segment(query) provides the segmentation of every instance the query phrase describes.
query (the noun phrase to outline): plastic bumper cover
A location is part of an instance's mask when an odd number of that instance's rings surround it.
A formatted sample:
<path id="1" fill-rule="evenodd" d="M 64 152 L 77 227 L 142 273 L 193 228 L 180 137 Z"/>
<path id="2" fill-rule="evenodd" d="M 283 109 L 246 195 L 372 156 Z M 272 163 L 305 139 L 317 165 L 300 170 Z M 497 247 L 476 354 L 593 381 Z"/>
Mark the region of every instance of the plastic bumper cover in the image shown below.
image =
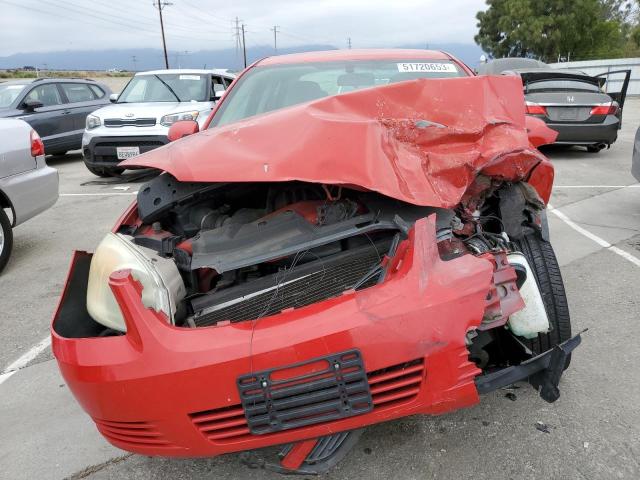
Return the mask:
<path id="1" fill-rule="evenodd" d="M 605 119 L 602 123 L 557 123 L 547 122 L 547 126 L 559 133 L 555 143 L 562 144 L 571 144 L 590 145 L 603 143 L 609 145 L 614 143 L 617 138 L 619 127 L 619 119 L 613 115 L 607 115 Z"/>
<path id="2" fill-rule="evenodd" d="M 109 282 L 127 323 L 127 335 L 99 337 L 99 327 L 86 313 L 86 286 L 91 254 L 75 252 L 66 286 L 52 324 L 52 347 L 61 371 L 72 392 L 107 440 L 119 448 L 147 455 L 180 456 L 210 456 L 321 437 L 413 414 L 440 414 L 477 404 L 480 396 L 475 381 L 480 371 L 469 359 L 465 343 L 466 333 L 479 325 L 487 304 L 487 293 L 492 287 L 494 268 L 490 259 L 466 255 L 445 262 L 440 259 L 436 245 L 435 217 L 419 220 L 410 234 L 402 261 L 389 272 L 384 283 L 357 292 L 348 290 L 342 296 L 254 321 L 194 329 L 173 327 L 159 314 L 142 306 L 140 286 L 126 271 L 114 272 Z M 360 352 L 373 405 L 363 413 L 290 429 L 251 433 L 237 381 L 248 374 L 275 369 L 295 370 L 302 363 L 356 349 Z"/>
<path id="3" fill-rule="evenodd" d="M 558 399 L 560 395 L 558 385 L 568 359 L 571 353 L 581 342 L 581 334 L 578 334 L 550 350 L 517 365 L 513 366 L 475 378 L 479 393 L 484 394 L 520 381 L 527 381 L 539 391 L 541 398 L 550 403 Z"/>
<path id="4" fill-rule="evenodd" d="M 54 205 L 58 199 L 59 179 L 57 170 L 47 166 L 43 156 L 37 158 L 37 168 L 33 170 L 0 179 L 0 191 L 4 193 L 10 201 L 14 218 L 14 226 L 18 225 L 44 211 Z"/>
<path id="5" fill-rule="evenodd" d="M 101 167 L 114 167 L 123 160 L 117 158 L 117 147 L 139 147 L 141 154 L 149 151 L 169 143 L 167 135 L 138 135 L 134 136 L 92 136 L 87 143 L 83 143 L 83 154 L 85 162 L 90 166 Z"/>

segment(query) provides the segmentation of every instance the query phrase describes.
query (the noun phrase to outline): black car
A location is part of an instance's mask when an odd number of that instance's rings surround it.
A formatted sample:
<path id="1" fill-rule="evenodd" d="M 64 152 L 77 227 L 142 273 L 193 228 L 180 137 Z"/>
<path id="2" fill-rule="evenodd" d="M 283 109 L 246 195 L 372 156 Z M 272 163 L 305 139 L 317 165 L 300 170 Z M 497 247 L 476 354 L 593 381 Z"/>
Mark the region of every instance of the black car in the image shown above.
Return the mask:
<path id="1" fill-rule="evenodd" d="M 632 165 L 631 172 L 634 177 L 640 182 L 640 128 L 638 128 L 635 135 L 633 152 L 632 159 Z"/>
<path id="2" fill-rule="evenodd" d="M 548 126 L 558 132 L 556 144 L 583 145 L 591 152 L 596 152 L 615 143 L 621 124 L 622 112 L 630 77 L 630 70 L 610 71 L 593 77 L 581 71 L 553 68 L 537 60 L 521 58 L 506 58 L 489 61 L 478 69 L 480 74 L 488 74 L 519 75 L 523 83 L 526 105 L 526 113 L 544 120 Z M 619 84 L 618 91 L 612 92 L 613 84 Z"/>
<path id="3" fill-rule="evenodd" d="M 43 140 L 46 154 L 60 155 L 69 150 L 80 149 L 82 136 L 85 126 L 85 119 L 88 114 L 108 103 L 111 92 L 107 86 L 88 79 L 37 78 L 0 82 L 0 118 L 19 118 L 30 124 Z"/>

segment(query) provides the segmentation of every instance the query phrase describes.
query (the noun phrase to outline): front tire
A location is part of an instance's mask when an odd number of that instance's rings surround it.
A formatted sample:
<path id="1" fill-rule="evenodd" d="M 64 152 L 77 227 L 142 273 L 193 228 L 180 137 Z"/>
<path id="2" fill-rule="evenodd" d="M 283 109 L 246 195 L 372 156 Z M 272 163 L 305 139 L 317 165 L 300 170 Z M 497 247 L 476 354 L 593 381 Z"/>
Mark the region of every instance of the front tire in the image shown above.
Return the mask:
<path id="1" fill-rule="evenodd" d="M 1 273 L 8 261 L 12 250 L 13 242 L 12 228 L 8 217 L 2 208 L 0 208 L 0 271 Z"/>
<path id="2" fill-rule="evenodd" d="M 541 294 L 549 320 L 551 331 L 545 334 L 539 334 L 537 339 L 526 340 L 527 345 L 534 353 L 539 354 L 551 349 L 556 345 L 571 338 L 571 327 L 569 310 L 563 281 L 558 263 L 553 249 L 550 243 L 541 238 L 540 234 L 536 232 L 513 242 L 524 255 L 534 273 L 535 279 Z M 565 370 L 570 364 L 570 355 L 565 365 Z"/>

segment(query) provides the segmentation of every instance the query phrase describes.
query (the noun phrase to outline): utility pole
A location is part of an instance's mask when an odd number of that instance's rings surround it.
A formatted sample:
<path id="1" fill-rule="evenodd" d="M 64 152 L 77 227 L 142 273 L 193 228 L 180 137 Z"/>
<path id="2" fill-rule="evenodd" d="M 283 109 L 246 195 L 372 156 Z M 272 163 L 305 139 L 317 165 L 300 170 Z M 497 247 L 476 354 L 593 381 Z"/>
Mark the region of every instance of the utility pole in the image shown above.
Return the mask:
<path id="1" fill-rule="evenodd" d="M 165 64 L 165 68 L 169 70 L 169 65 L 165 37 L 163 21 L 162 11 L 164 7 L 174 5 L 170 3 L 163 0 L 156 0 L 158 1 L 153 3 L 154 7 L 158 9 L 161 29 L 162 38 L 164 54 Z"/>
<path id="2" fill-rule="evenodd" d="M 244 23 L 241 25 L 242 39 L 243 56 L 244 60 L 244 68 L 248 67 L 247 66 L 246 44 L 245 39 L 245 25 Z"/>
<path id="3" fill-rule="evenodd" d="M 351 37 L 348 37 L 347 46 L 348 44 L 348 49 L 351 49 L 352 47 Z"/>
<path id="4" fill-rule="evenodd" d="M 274 51 L 277 55 L 277 33 L 279 33 L 279 30 L 278 30 L 280 27 L 276 25 L 275 25 L 269 30 L 273 31 L 274 35 Z"/>
<path id="5" fill-rule="evenodd" d="M 236 40 L 235 47 L 235 58 L 237 63 L 239 63 L 238 60 L 240 48 L 242 47 L 241 35 L 240 30 L 241 32 L 240 23 L 241 21 L 236 15 L 235 20 L 235 25 L 234 29 L 235 31 L 234 36 Z"/>

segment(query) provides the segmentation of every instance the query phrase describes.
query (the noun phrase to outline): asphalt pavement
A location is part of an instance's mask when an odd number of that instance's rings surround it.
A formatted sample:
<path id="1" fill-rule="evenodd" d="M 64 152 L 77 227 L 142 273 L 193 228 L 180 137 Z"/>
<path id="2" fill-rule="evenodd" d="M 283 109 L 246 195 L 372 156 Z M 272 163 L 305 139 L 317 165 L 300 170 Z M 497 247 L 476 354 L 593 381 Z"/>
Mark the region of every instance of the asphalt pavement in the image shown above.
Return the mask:
<path id="1" fill-rule="evenodd" d="M 640 121 L 640 99 L 629 99 L 618 143 L 595 155 L 578 148 L 550 148 L 545 151 L 557 169 L 550 217 L 552 241 L 561 265 L 570 305 L 574 331 L 589 328 L 561 383 L 562 396 L 555 404 L 545 404 L 528 385 L 484 396 L 478 406 L 439 417 L 410 417 L 369 428 L 353 451 L 324 478 L 416 479 L 640 479 L 640 345 L 636 338 L 640 313 L 640 185 L 629 175 L 633 138 Z M 93 250 L 131 200 L 140 184 L 106 184 L 87 172 L 77 152 L 58 158 L 48 158 L 48 163 L 59 169 L 61 198 L 53 208 L 14 230 L 15 252 L 0 280 L 0 428 L 0 478 L 5 479 L 242 479 L 283 478 L 276 474 L 246 467 L 236 454 L 209 459 L 179 460 L 144 457 L 120 451 L 104 441 L 68 391 L 48 348 L 48 327 L 66 275 L 72 249 Z"/>

